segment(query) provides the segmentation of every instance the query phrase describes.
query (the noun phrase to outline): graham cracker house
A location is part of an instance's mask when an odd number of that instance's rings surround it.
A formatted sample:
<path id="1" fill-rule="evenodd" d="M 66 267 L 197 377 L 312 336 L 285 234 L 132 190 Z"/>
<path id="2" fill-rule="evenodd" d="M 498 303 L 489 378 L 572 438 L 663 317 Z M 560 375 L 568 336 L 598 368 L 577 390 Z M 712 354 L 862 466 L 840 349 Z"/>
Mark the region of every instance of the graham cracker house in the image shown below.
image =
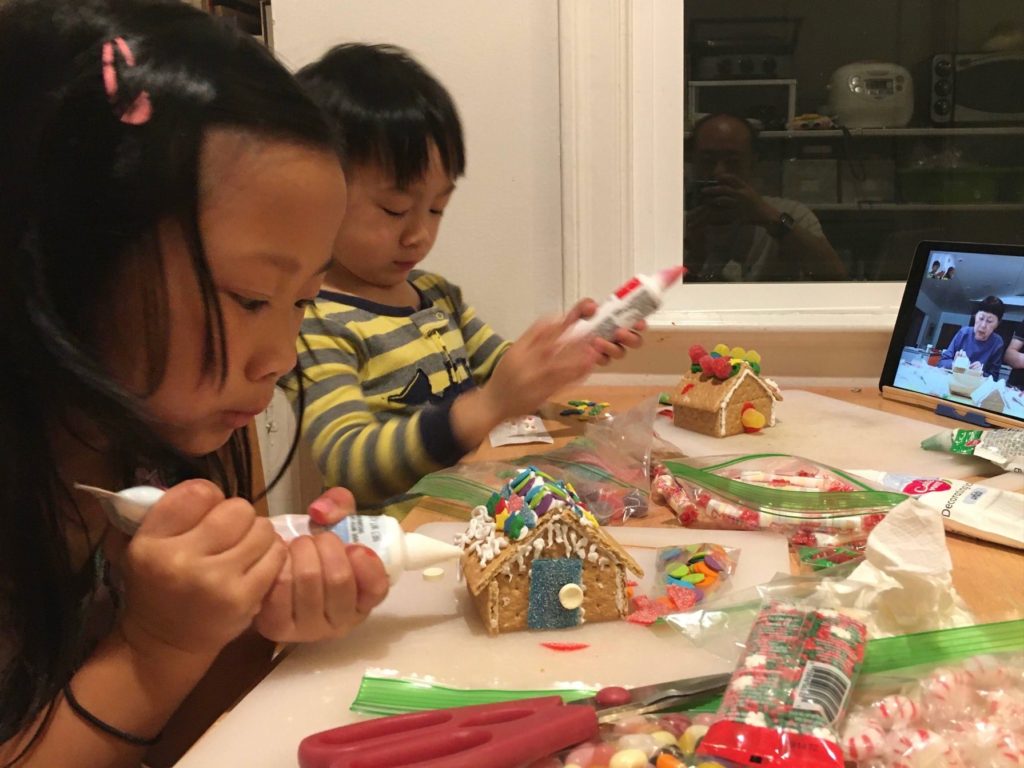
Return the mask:
<path id="1" fill-rule="evenodd" d="M 766 426 L 774 426 L 776 419 L 775 404 L 783 399 L 778 387 L 773 381 L 757 374 L 747 361 L 737 362 L 736 371 L 724 379 L 698 371 L 685 373 L 671 399 L 674 425 L 682 428 L 717 437 L 724 437 L 745 432 L 754 432 Z"/>
<path id="2" fill-rule="evenodd" d="M 624 618 L 628 614 L 627 571 L 632 571 L 639 579 L 644 572 L 629 554 L 594 522 L 572 506 L 563 506 L 536 516 L 532 527 L 517 528 L 517 538 L 511 539 L 500 531 L 485 507 L 479 507 L 474 511 L 468 531 L 455 539 L 465 550 L 461 563 L 468 589 L 488 633 L 494 634 L 525 629 L 561 629 L 592 622 Z"/>

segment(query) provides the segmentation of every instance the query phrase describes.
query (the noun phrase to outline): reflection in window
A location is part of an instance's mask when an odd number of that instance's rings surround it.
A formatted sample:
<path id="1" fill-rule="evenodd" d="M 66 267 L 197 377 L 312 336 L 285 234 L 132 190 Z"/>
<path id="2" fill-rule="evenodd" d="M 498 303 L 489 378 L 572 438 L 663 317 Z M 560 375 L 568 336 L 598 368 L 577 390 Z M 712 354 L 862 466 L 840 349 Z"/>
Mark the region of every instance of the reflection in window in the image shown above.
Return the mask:
<path id="1" fill-rule="evenodd" d="M 687 66 L 686 228 L 684 261 L 688 280 L 708 282 L 859 281 L 903 281 L 919 240 L 1024 243 L 1024 65 L 1024 4 L 1017 0 L 854 0 L 842 4 L 805 0 L 688 0 L 685 7 Z"/>

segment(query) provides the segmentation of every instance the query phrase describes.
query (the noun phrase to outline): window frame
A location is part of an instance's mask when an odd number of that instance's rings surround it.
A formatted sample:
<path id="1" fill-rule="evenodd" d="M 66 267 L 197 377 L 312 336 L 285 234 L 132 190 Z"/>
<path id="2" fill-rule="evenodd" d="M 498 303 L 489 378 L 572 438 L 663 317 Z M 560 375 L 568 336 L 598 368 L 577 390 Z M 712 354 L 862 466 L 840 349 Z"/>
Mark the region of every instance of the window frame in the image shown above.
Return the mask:
<path id="1" fill-rule="evenodd" d="M 675 261 L 683 253 L 684 67 L 684 0 L 559 0 L 563 208 L 563 288 L 566 307 L 584 296 L 600 297 L 637 272 L 652 272 Z M 667 293 L 662 309 L 647 320 L 656 329 L 749 328 L 806 331 L 837 330 L 883 331 L 892 329 L 905 285 L 901 282 L 684 284 Z"/>

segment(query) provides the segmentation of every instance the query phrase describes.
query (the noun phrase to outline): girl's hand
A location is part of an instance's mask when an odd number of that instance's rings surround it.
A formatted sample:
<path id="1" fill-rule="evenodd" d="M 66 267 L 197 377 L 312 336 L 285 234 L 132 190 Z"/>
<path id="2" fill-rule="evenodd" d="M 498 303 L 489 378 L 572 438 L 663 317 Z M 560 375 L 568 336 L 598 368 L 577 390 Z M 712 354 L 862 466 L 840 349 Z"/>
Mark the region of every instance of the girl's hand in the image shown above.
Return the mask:
<path id="1" fill-rule="evenodd" d="M 388 593 L 388 579 L 382 563 L 373 551 L 360 545 L 347 545 L 334 533 L 326 532 L 297 538 L 288 544 L 288 558 L 255 620 L 255 628 L 267 638 L 279 642 L 308 642 L 345 635 L 363 620 Z M 331 525 L 355 511 L 355 501 L 350 492 L 342 488 L 332 488 L 311 504 L 308 511 L 315 523 Z"/>
<path id="2" fill-rule="evenodd" d="M 644 343 L 641 334 L 647 327 L 646 321 L 641 319 L 628 329 L 620 328 L 616 330 L 614 339 L 610 341 L 597 337 L 592 337 L 591 342 L 596 352 L 601 356 L 598 361 L 598 365 L 606 365 L 612 361 L 624 357 L 628 348 L 639 348 Z M 583 298 L 570 311 L 570 316 L 576 319 L 585 319 L 594 315 L 600 306 L 593 299 Z"/>
<path id="3" fill-rule="evenodd" d="M 120 626 L 129 644 L 139 650 L 174 650 L 188 654 L 215 656 L 224 646 L 248 628 L 286 559 L 285 547 L 267 519 L 257 516 L 251 504 L 239 498 L 226 500 L 219 488 L 206 480 L 191 480 L 173 487 L 155 504 L 119 559 L 125 586 L 125 607 Z"/>
<path id="4" fill-rule="evenodd" d="M 536 412 L 554 393 L 584 378 L 600 360 L 592 338 L 583 338 L 566 343 L 560 340 L 561 336 L 579 317 L 575 308 L 563 318 L 555 320 L 541 320 L 530 327 L 505 353 L 488 382 L 480 391 L 486 395 L 489 410 L 497 416 L 495 422 Z"/>

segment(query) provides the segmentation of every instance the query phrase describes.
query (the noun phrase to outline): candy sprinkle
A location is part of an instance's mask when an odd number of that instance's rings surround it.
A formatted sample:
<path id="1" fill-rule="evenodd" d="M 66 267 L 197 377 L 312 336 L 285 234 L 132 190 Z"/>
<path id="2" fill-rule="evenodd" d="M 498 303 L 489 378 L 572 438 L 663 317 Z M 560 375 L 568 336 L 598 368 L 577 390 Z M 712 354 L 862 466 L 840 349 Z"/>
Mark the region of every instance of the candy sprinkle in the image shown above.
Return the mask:
<path id="1" fill-rule="evenodd" d="M 589 644 L 577 642 L 542 642 L 540 645 L 551 650 L 561 652 L 567 652 L 583 650 L 589 647 Z"/>

